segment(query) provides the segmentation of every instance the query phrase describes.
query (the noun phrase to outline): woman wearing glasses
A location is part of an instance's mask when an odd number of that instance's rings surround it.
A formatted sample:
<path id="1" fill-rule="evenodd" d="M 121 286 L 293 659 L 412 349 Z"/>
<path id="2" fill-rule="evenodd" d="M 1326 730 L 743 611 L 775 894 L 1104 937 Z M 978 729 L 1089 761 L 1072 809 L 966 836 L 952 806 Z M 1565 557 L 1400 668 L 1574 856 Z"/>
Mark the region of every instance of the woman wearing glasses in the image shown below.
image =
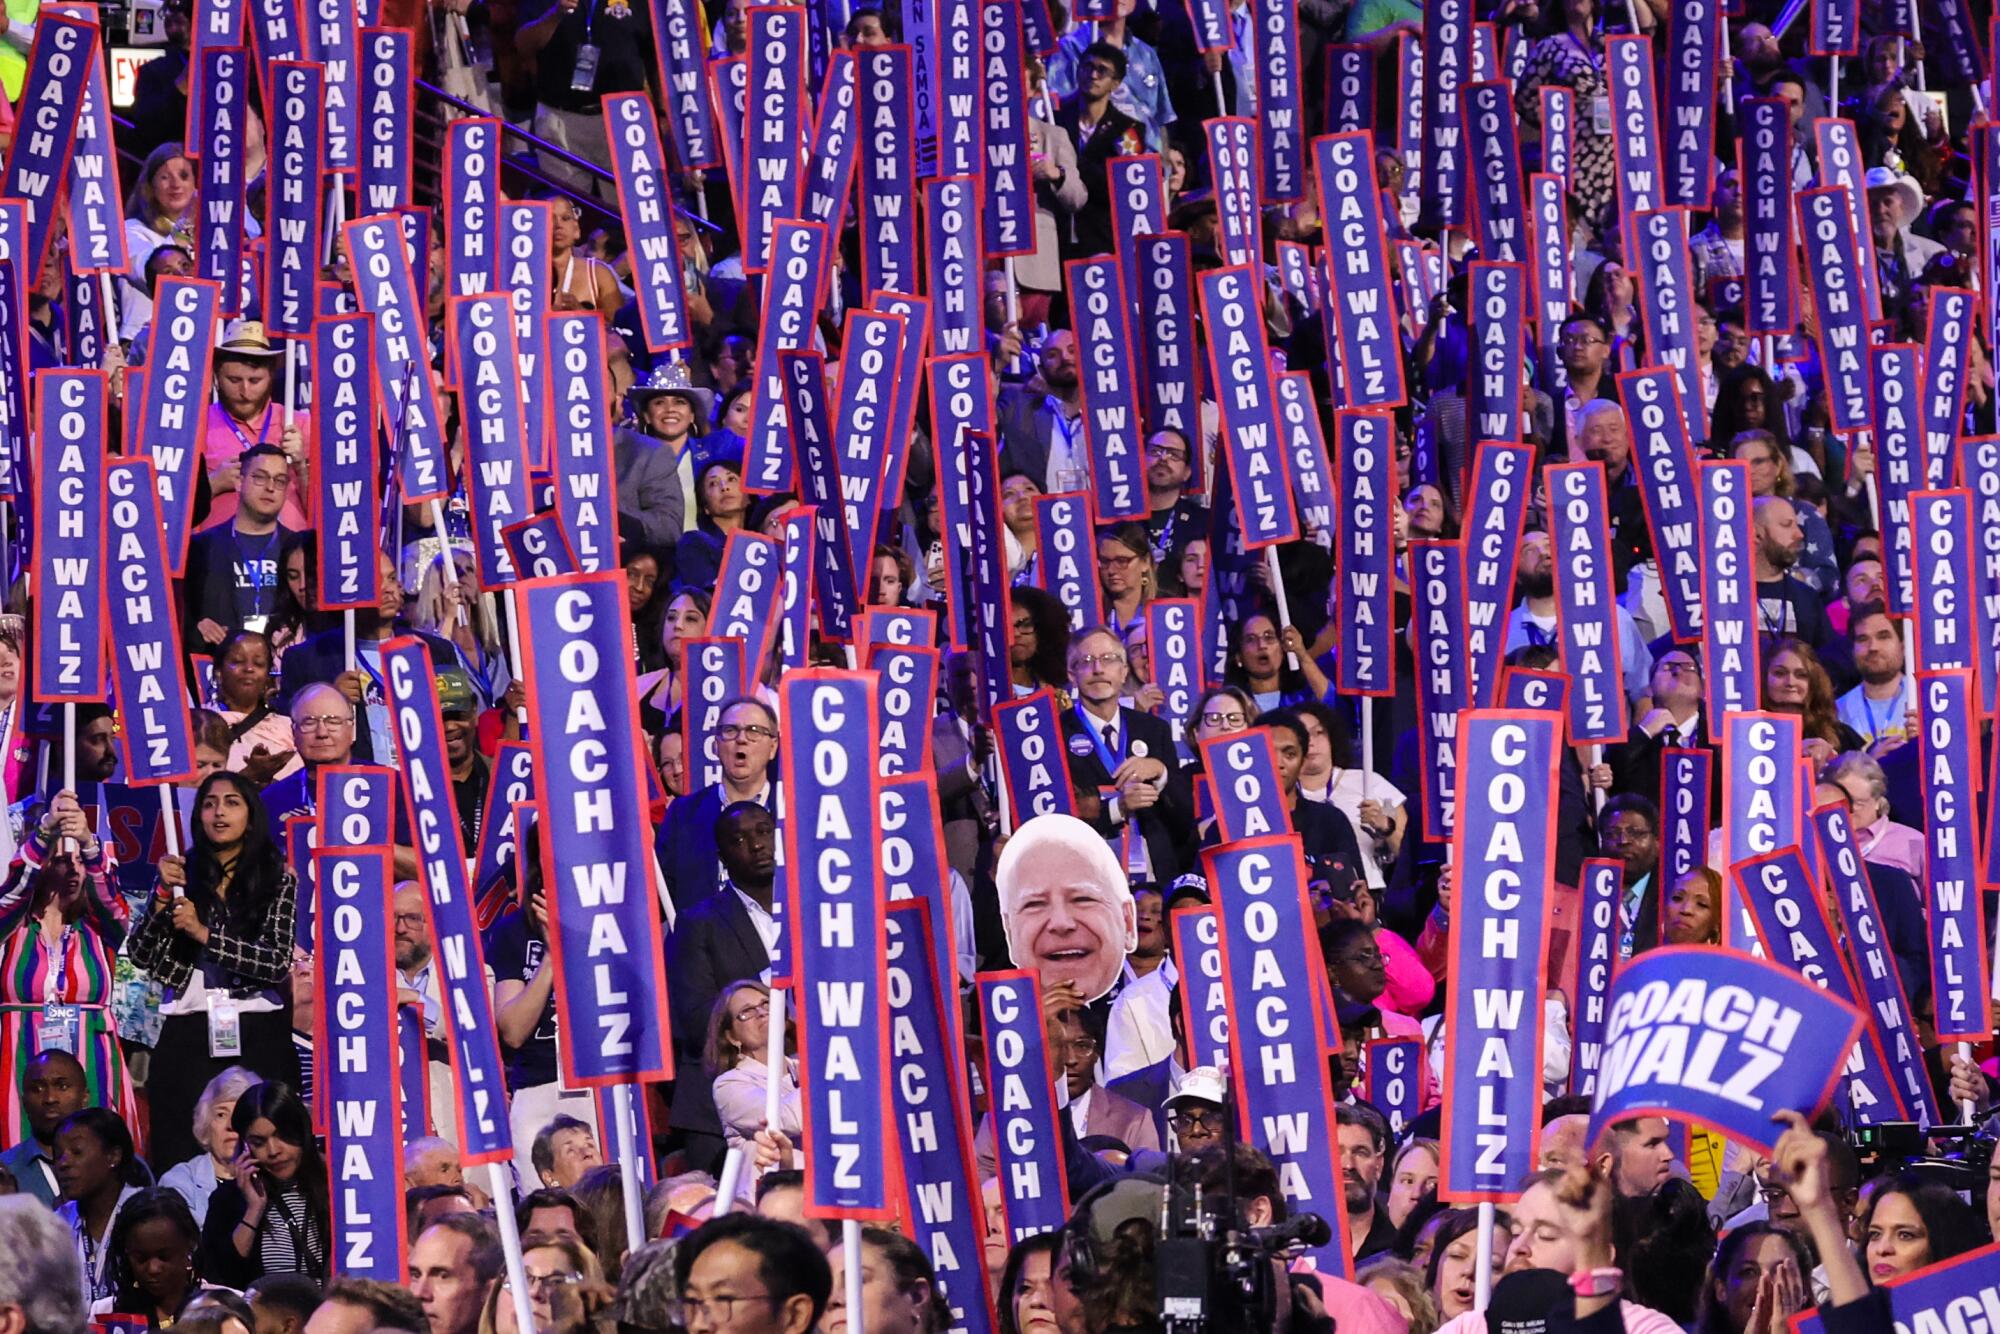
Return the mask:
<path id="1" fill-rule="evenodd" d="M 766 1097 L 771 1077 L 767 1059 L 771 1010 L 769 990 L 762 982 L 744 979 L 725 988 L 712 1009 L 703 1053 L 704 1063 L 714 1080 L 713 1095 L 728 1147 L 749 1150 L 749 1140 L 765 1126 Z M 802 1135 L 800 1096 L 791 1057 L 778 1075 L 781 1107 L 779 1129 L 796 1140 Z M 754 1179 L 746 1172 L 742 1181 L 745 1200 L 753 1197 Z"/>
<path id="2" fill-rule="evenodd" d="M 148 1085 L 151 1106 L 152 1162 L 178 1164 L 200 1150 L 192 1131 L 194 1109 L 210 1079 L 232 1066 L 242 1065 L 266 1080 L 297 1086 L 298 1056 L 292 1041 L 289 985 L 297 885 L 270 833 L 264 804 L 249 780 L 227 770 L 212 774 L 197 788 L 192 846 L 187 857 L 162 857 L 157 885 L 133 927 L 128 949 L 134 964 L 166 987 L 163 1022 Z"/>

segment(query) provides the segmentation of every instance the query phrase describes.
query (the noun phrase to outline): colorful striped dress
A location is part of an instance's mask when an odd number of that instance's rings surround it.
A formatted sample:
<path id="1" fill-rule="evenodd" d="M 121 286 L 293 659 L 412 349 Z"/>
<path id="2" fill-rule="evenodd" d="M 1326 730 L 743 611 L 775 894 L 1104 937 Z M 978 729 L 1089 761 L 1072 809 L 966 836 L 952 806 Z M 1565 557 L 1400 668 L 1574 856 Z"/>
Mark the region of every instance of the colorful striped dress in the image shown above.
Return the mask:
<path id="1" fill-rule="evenodd" d="M 116 952 L 125 935 L 128 908 L 114 886 L 113 866 L 107 850 L 85 866 L 85 890 L 77 917 L 52 941 L 45 932 L 41 913 L 34 909 L 33 881 L 47 853 L 38 827 L 34 827 L 0 890 L 0 1148 L 13 1146 L 29 1133 L 19 1090 L 26 1065 L 39 1049 L 39 1031 L 45 1004 L 54 1000 L 77 1008 L 77 1054 L 87 1077 L 89 1103 L 118 1111 L 139 1138 L 136 1098 L 125 1068 L 110 1007 Z"/>

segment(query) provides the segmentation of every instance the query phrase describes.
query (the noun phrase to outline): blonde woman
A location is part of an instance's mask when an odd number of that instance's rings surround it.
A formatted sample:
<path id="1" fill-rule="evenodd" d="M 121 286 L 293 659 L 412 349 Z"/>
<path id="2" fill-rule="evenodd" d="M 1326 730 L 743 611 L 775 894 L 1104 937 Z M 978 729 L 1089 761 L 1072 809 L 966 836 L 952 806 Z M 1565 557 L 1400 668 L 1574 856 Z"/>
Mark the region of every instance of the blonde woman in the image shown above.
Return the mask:
<path id="1" fill-rule="evenodd" d="M 726 987 L 712 1008 L 704 1050 L 704 1063 L 714 1079 L 713 1096 L 729 1148 L 742 1148 L 765 1125 L 766 1091 L 772 1074 L 766 1064 L 771 1010 L 769 989 L 761 982 L 745 980 Z M 779 1130 L 795 1138 L 802 1134 L 800 1099 L 792 1060 L 788 1058 L 778 1075 L 781 1107 Z"/>

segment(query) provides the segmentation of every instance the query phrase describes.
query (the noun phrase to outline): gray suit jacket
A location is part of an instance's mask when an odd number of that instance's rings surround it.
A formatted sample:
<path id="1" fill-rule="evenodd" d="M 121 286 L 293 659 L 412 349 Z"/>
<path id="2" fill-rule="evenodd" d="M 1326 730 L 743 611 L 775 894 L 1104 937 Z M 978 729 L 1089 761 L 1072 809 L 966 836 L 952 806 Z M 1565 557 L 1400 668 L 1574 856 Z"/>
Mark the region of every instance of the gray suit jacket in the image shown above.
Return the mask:
<path id="1" fill-rule="evenodd" d="M 646 545 L 658 550 L 670 550 L 677 544 L 686 522 L 684 493 L 678 473 L 679 459 L 658 440 L 621 427 L 615 430 L 613 443 L 618 512 L 639 525 Z"/>

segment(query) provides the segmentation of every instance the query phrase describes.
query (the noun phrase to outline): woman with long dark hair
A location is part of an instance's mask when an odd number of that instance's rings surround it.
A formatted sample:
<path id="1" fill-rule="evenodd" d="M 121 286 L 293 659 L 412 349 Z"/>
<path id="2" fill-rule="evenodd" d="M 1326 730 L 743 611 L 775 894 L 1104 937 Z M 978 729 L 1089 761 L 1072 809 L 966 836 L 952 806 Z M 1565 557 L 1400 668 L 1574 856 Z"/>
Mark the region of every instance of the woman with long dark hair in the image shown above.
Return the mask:
<path id="1" fill-rule="evenodd" d="M 90 1103 L 109 1107 L 132 1119 L 137 1109 L 110 1007 L 116 953 L 126 934 L 128 908 L 113 881 L 115 866 L 72 792 L 59 792 L 32 827 L 0 896 L 0 1050 L 6 1062 L 0 1069 L 0 1142 L 15 1143 L 28 1134 L 28 1120 L 19 1096 L 26 1064 L 42 1047 L 46 1029 L 57 1018 L 65 1025 L 68 1048 L 83 1066 Z M 77 851 L 62 851 L 66 840 L 74 843 Z"/>
<path id="2" fill-rule="evenodd" d="M 1012 621 L 1008 642 L 1010 675 L 1018 696 L 1046 687 L 1053 689 L 1066 700 L 1069 687 L 1067 657 L 1070 629 L 1068 613 L 1058 599 L 1038 588 L 1022 585 L 1010 590 Z"/>
<path id="3" fill-rule="evenodd" d="M 236 1177 L 216 1188 L 202 1232 L 203 1248 L 218 1282 L 241 1289 L 270 1273 L 302 1273 L 324 1282 L 328 1272 L 330 1190 L 326 1165 L 314 1140 L 310 1112 L 289 1083 L 269 1081 L 252 1087 L 238 1101 L 231 1121 L 240 1141 Z"/>
<path id="4" fill-rule="evenodd" d="M 205 1289 L 199 1226 L 185 1199 L 172 1188 L 153 1188 L 135 1192 L 120 1209 L 109 1240 L 111 1294 L 99 1301 L 92 1314 L 114 1313 L 144 1316 L 150 1329 L 166 1328 L 176 1323 L 189 1303 Z"/>
<path id="5" fill-rule="evenodd" d="M 160 859 L 158 884 L 134 927 L 129 952 L 136 966 L 160 982 L 168 992 L 149 1080 L 155 1162 L 174 1165 L 198 1151 L 191 1129 L 194 1108 L 209 1080 L 232 1065 L 243 1065 L 267 1080 L 297 1081 L 299 1060 L 292 1042 L 289 980 L 295 929 L 296 883 L 269 828 L 267 814 L 257 788 L 241 776 L 224 770 L 210 775 L 197 789 L 190 855 Z"/>
<path id="6" fill-rule="evenodd" d="M 1874 1287 L 1958 1256 L 1985 1243 L 1975 1211 L 1947 1186 L 1906 1172 L 1888 1179 L 1875 1191 L 1860 1222 L 1860 1246 L 1863 1269 Z"/>
<path id="7" fill-rule="evenodd" d="M 71 1229 L 80 1262 L 86 1299 L 93 1301 L 112 1295 L 110 1238 L 120 1210 L 145 1179 L 128 1126 L 117 1114 L 101 1107 L 86 1107 L 61 1121 L 54 1136 L 55 1172 L 63 1198 L 56 1217 Z"/>

